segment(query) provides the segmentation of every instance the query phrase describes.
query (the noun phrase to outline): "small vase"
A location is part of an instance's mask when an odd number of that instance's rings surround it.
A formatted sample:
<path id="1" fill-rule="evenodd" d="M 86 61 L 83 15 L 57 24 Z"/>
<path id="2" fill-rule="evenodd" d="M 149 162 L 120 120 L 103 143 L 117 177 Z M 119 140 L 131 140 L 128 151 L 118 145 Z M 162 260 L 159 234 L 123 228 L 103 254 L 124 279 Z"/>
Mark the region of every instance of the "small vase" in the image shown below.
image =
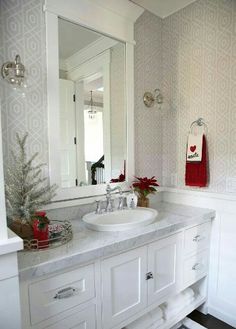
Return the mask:
<path id="1" fill-rule="evenodd" d="M 33 225 L 34 239 L 37 239 L 38 241 L 38 247 L 39 249 L 46 248 L 49 246 L 49 240 L 48 242 L 49 235 L 48 228 L 48 224 L 46 224 L 45 223 L 44 228 L 41 229 L 37 226 L 39 225 L 39 220 L 34 220 Z"/>
<path id="2" fill-rule="evenodd" d="M 138 200 L 137 206 L 142 207 L 149 207 L 149 199 L 146 197 L 139 197 Z"/>

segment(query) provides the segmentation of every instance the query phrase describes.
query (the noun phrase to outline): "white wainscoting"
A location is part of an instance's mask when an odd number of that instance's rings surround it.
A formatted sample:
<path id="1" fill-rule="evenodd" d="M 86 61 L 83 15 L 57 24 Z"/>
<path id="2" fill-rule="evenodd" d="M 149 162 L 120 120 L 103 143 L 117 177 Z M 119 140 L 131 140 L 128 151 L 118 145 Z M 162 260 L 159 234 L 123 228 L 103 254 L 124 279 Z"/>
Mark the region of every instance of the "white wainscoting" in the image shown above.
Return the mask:
<path id="1" fill-rule="evenodd" d="M 211 241 L 211 247 L 210 268 L 209 279 L 208 312 L 212 315 L 220 319 L 234 327 L 236 327 L 236 195 L 232 194 L 220 194 L 167 188 L 165 192 L 163 192 L 163 201 L 185 204 L 198 207 L 209 208 L 216 210 L 216 217 L 213 221 Z"/>

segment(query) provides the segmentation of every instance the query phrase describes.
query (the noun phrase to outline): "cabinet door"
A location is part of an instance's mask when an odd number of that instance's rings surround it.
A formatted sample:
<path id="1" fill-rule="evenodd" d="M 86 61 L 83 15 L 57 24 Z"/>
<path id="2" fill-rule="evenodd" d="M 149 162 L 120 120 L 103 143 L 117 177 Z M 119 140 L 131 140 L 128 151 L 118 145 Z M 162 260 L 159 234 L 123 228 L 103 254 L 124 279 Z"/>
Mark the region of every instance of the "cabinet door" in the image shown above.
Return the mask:
<path id="1" fill-rule="evenodd" d="M 103 329 L 110 328 L 133 315 L 147 306 L 147 295 L 145 278 L 147 267 L 147 247 L 142 247 L 107 259 L 102 262 L 102 298 L 103 302 L 102 309 L 102 313 Z"/>
<path id="2" fill-rule="evenodd" d="M 95 313 L 95 307 L 96 306 L 92 305 L 91 306 L 86 308 L 85 310 L 77 312 L 46 328 L 49 329 L 94 329 L 96 328 Z"/>
<path id="3" fill-rule="evenodd" d="M 182 238 L 182 234 L 180 233 L 160 240 L 149 245 L 148 250 L 148 262 L 149 266 L 148 271 L 150 271 L 152 275 L 148 282 L 148 303 L 151 304 L 157 301 L 166 295 L 173 292 L 174 293 L 177 289 L 177 285 L 180 280 L 181 260 Z"/>

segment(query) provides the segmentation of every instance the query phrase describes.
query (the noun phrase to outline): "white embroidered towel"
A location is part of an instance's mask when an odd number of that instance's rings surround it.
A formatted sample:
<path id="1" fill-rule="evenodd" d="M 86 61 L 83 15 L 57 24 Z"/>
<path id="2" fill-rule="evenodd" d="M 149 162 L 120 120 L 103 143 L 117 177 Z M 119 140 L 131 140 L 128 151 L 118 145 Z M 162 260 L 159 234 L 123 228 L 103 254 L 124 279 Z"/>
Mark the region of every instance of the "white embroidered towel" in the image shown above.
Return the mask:
<path id="1" fill-rule="evenodd" d="M 189 134 L 188 138 L 187 153 L 187 161 L 190 162 L 201 162 L 202 158 L 202 152 L 203 138 L 203 134 L 193 135 L 195 134 Z"/>

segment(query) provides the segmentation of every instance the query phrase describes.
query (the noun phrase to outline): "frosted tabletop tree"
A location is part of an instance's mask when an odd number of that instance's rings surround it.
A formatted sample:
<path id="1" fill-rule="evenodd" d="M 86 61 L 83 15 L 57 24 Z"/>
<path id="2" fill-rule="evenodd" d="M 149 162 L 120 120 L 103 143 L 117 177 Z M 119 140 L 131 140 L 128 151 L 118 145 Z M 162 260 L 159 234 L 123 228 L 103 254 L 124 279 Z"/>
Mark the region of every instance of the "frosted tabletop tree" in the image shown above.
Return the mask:
<path id="1" fill-rule="evenodd" d="M 21 138 L 17 133 L 16 137 L 18 149 L 16 152 L 11 152 L 12 157 L 10 165 L 7 171 L 5 188 L 6 194 L 6 205 L 8 218 L 11 222 L 10 228 L 23 238 L 31 237 L 32 229 L 32 220 L 36 211 L 46 204 L 48 204 L 55 195 L 56 185 L 48 185 L 46 177 L 42 178 L 42 168 L 44 164 L 33 165 L 34 161 L 38 155 L 38 152 L 28 159 L 26 152 L 26 143 L 28 135 L 27 133 Z"/>

